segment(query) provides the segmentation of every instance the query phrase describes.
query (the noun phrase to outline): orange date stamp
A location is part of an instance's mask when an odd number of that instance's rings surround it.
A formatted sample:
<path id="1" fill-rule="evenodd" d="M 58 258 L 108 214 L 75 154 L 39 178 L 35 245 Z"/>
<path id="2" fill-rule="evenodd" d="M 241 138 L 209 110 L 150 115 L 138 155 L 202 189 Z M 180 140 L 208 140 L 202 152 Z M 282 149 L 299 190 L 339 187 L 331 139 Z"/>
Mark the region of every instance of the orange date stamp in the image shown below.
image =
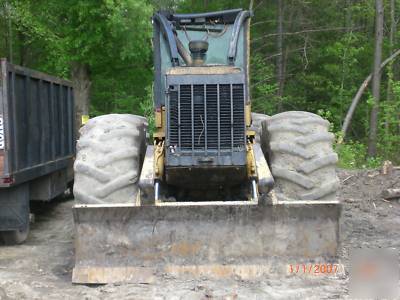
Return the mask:
<path id="1" fill-rule="evenodd" d="M 288 267 L 288 273 L 291 274 L 296 274 L 323 275 L 334 275 L 340 273 L 342 273 L 344 267 L 340 264 L 326 263 L 308 263 L 306 264 L 289 264 Z"/>

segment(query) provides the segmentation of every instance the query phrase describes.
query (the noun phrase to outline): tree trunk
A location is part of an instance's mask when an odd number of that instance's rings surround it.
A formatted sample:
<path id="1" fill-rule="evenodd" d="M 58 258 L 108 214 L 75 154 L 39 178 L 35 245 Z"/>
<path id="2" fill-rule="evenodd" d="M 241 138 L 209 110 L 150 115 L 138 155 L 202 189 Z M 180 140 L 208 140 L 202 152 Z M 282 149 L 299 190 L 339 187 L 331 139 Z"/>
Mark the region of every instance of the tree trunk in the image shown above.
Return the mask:
<path id="1" fill-rule="evenodd" d="M 372 157 L 376 156 L 377 152 L 377 142 L 378 120 L 379 107 L 380 93 L 380 87 L 381 75 L 380 68 L 382 56 L 383 29 L 383 19 L 384 15 L 383 6 L 383 0 L 375 0 L 376 11 L 375 30 L 375 39 L 374 62 L 373 70 L 372 87 L 372 94 L 374 101 L 373 106 L 371 110 L 370 121 L 370 128 L 368 146 L 368 156 Z"/>
<path id="2" fill-rule="evenodd" d="M 77 62 L 72 62 L 71 73 L 72 80 L 74 87 L 75 114 L 76 119 L 75 120 L 76 130 L 79 130 L 82 124 L 82 115 L 89 115 L 90 95 L 91 82 L 90 77 L 90 71 L 88 65 Z"/>
<path id="3" fill-rule="evenodd" d="M 373 74 L 372 73 L 367 76 L 367 77 L 361 85 L 353 99 L 349 109 L 346 115 L 345 120 L 342 127 L 342 136 L 344 139 L 346 135 L 350 126 L 353 115 L 358 104 L 360 99 L 372 78 Z M 400 55 L 400 49 L 398 49 L 380 65 L 380 69 L 382 70 L 387 64 L 393 61 L 396 57 Z"/>
<path id="4" fill-rule="evenodd" d="M 7 1 L 6 0 L 6 5 L 8 24 L 8 58 L 9 62 L 13 63 L 13 37 L 12 26 L 11 13 L 12 7 L 11 9 L 11 4 Z"/>
<path id="5" fill-rule="evenodd" d="M 18 31 L 19 49 L 19 65 L 24 66 L 28 65 L 27 64 L 26 58 L 27 54 L 26 43 L 26 38 L 24 34 L 20 31 Z"/>
<path id="6" fill-rule="evenodd" d="M 392 55 L 393 53 L 394 41 L 396 29 L 395 10 L 395 0 L 390 0 L 390 25 L 389 42 L 389 46 L 390 54 Z M 392 102 L 393 98 L 392 84 L 393 76 L 393 64 L 392 62 L 389 66 L 388 74 L 389 74 L 387 82 L 387 96 L 386 100 L 388 104 Z M 386 112 L 385 119 L 385 135 L 388 135 L 390 130 L 390 120 L 389 122 L 390 117 L 390 115 L 389 117 L 390 112 Z"/>
<path id="7" fill-rule="evenodd" d="M 386 199 L 400 198 L 400 188 L 394 188 L 390 189 L 387 189 L 382 192 L 382 196 L 385 200 Z"/>
<path id="8" fill-rule="evenodd" d="M 348 33 L 352 31 L 353 24 L 351 10 L 351 0 L 347 0 L 345 1 L 346 6 L 345 15 L 345 22 L 346 32 Z"/>
<path id="9" fill-rule="evenodd" d="M 276 43 L 278 55 L 277 58 L 277 70 L 278 88 L 277 95 L 279 99 L 279 103 L 280 103 L 278 110 L 280 111 L 282 108 L 282 101 L 281 99 L 283 95 L 284 81 L 284 64 L 283 41 L 283 0 L 278 0 L 278 9 L 277 32 L 277 38 Z"/>
<path id="10" fill-rule="evenodd" d="M 341 58 L 342 62 L 341 70 L 342 68 L 341 77 L 341 81 L 339 95 L 339 99 L 344 100 L 344 94 L 346 83 L 348 79 L 349 72 L 348 67 L 348 60 L 347 56 L 348 52 L 351 47 L 349 37 L 352 30 L 352 25 L 351 4 L 351 0 L 346 0 L 345 2 L 346 8 L 344 12 L 345 13 L 344 18 L 344 25 L 346 32 L 346 40 L 345 47 Z M 346 105 L 345 101 L 340 101 L 340 121 L 344 120 L 343 119 L 343 114 L 345 113 Z"/>

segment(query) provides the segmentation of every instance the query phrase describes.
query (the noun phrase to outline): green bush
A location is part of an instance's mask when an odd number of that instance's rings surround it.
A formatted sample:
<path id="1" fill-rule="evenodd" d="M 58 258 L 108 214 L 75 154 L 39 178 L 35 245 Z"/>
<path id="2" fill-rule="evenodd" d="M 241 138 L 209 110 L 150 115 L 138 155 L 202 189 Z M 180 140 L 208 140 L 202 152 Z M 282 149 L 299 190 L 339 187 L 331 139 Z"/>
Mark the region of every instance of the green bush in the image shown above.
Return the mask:
<path id="1" fill-rule="evenodd" d="M 141 115 L 147 118 L 148 124 L 148 131 L 150 135 L 151 139 L 152 138 L 155 128 L 154 110 L 153 99 L 153 90 L 152 86 L 148 86 L 147 88 L 146 86 L 146 95 L 142 100 L 139 105 L 140 115 Z"/>
<path id="2" fill-rule="evenodd" d="M 342 168 L 349 169 L 365 169 L 376 168 L 383 164 L 382 163 L 383 159 L 380 157 L 370 158 L 366 158 L 367 152 L 367 147 L 365 144 L 355 141 L 349 141 L 342 144 L 335 144 L 335 150 L 338 154 L 339 158 L 338 166 Z"/>

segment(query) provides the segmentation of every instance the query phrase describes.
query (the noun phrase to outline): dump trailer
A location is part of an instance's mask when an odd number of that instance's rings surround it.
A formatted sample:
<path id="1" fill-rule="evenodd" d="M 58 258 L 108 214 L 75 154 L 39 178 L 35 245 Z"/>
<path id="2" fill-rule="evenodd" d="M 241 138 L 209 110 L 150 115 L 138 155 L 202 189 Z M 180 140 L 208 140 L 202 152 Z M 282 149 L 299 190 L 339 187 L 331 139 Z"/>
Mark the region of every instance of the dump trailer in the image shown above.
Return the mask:
<path id="1" fill-rule="evenodd" d="M 162 10 L 153 16 L 154 74 L 154 117 L 155 129 L 152 143 L 147 145 L 147 120 L 140 116 L 112 114 L 93 118 L 81 129 L 74 168 L 75 174 L 74 193 L 76 201 L 73 210 L 75 229 L 75 263 L 72 280 L 76 283 L 105 283 L 125 281 L 140 282 L 152 282 L 160 274 L 219 277 L 238 276 L 245 279 L 266 275 L 271 269 L 271 261 L 281 256 L 285 263 L 302 259 L 334 259 L 338 245 L 340 206 L 335 193 L 340 185 L 334 168 L 338 158 L 332 149 L 333 134 L 328 132 L 329 122 L 312 113 L 296 111 L 282 113 L 272 116 L 257 116 L 257 122 L 252 123 L 249 77 L 249 24 L 252 12 L 240 9 L 194 14 L 176 14 Z"/>
<path id="2" fill-rule="evenodd" d="M 48 201 L 63 193 L 68 186 L 72 187 L 73 175 L 73 159 L 75 151 L 74 132 L 74 109 L 72 84 L 68 81 L 9 63 L 3 58 L 1 62 L 0 87 L 0 240 L 7 244 L 15 244 L 22 243 L 28 237 L 30 214 L 30 200 Z"/>

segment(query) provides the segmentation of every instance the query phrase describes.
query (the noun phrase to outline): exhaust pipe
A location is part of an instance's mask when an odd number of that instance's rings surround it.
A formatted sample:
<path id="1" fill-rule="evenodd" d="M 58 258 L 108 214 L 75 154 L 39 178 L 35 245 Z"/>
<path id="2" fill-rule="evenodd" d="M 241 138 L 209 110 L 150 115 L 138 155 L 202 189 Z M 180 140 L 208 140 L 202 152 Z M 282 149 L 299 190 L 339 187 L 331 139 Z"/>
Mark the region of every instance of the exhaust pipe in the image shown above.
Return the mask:
<path id="1" fill-rule="evenodd" d="M 207 41 L 201 40 L 195 40 L 189 42 L 189 49 L 191 53 L 192 62 L 192 66 L 203 66 L 205 62 L 206 54 L 208 50 L 209 43 Z"/>
<path id="2" fill-rule="evenodd" d="M 189 42 L 189 46 L 190 54 L 189 53 L 184 46 L 178 37 L 175 34 L 175 39 L 177 47 L 178 52 L 181 57 L 187 66 L 203 66 L 205 62 L 206 57 L 206 53 L 208 50 L 209 43 L 207 41 L 201 40 L 194 40 Z"/>
<path id="3" fill-rule="evenodd" d="M 185 48 L 184 46 L 178 37 L 175 34 L 175 40 L 177 45 L 177 49 L 179 54 L 182 58 L 187 66 L 192 66 L 192 58 L 191 56 Z"/>

